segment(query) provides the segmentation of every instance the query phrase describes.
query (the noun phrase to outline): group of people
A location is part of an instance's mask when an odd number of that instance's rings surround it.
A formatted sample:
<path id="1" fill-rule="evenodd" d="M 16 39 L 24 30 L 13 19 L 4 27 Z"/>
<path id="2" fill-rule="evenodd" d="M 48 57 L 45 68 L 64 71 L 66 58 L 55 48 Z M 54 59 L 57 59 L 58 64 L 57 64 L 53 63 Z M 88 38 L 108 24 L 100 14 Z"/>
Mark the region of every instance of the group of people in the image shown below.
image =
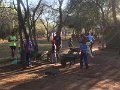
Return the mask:
<path id="1" fill-rule="evenodd" d="M 85 65 L 87 70 L 88 68 L 88 55 L 90 55 L 90 57 L 93 57 L 92 52 L 92 48 L 94 41 L 94 37 L 93 39 L 92 33 L 88 33 L 85 35 L 86 34 L 81 34 L 79 38 L 80 46 L 80 48 L 79 46 L 81 54 L 80 59 L 80 67 L 82 70 L 83 66 L 83 62 Z M 69 47 L 73 47 L 73 42 L 72 38 L 69 38 L 68 45 Z"/>
<path id="2" fill-rule="evenodd" d="M 80 48 L 79 46 L 81 54 L 80 59 L 80 67 L 82 70 L 84 63 L 86 67 L 86 69 L 90 68 L 88 66 L 88 56 L 89 54 L 92 58 L 93 57 L 92 54 L 92 47 L 94 39 L 92 35 L 90 34 L 92 33 L 89 33 L 86 35 L 81 34 L 80 39 Z M 57 63 L 57 61 L 59 58 L 59 54 L 61 46 L 61 37 L 59 32 L 57 32 L 52 41 L 51 54 L 51 63 Z M 11 34 L 8 40 L 10 42 L 9 45 L 11 49 L 11 57 L 13 58 L 15 57 L 16 43 L 17 39 L 15 35 L 15 32 L 11 32 Z M 28 47 L 26 54 L 26 63 L 28 66 L 31 65 L 30 55 L 32 46 L 32 42 L 30 41 L 27 47 L 27 43 L 28 42 L 24 41 L 24 46 L 25 48 Z M 69 40 L 69 47 L 72 47 L 73 46 L 72 39 L 71 37 Z"/>
<path id="3" fill-rule="evenodd" d="M 88 69 L 89 68 L 88 63 L 88 55 L 91 57 L 93 57 L 92 52 L 92 48 L 94 41 L 94 39 L 91 33 L 87 33 L 86 35 L 82 34 L 81 34 L 80 39 L 79 43 L 80 41 L 80 48 L 79 46 L 81 54 L 80 57 L 80 69 L 82 69 L 84 64 L 85 64 L 85 68 Z M 59 52 L 61 43 L 61 38 L 59 34 L 57 34 L 54 38 L 52 42 L 52 57 L 51 61 L 52 63 L 57 62 L 57 52 Z M 73 42 L 72 38 L 69 38 L 68 45 L 69 47 L 73 47 Z"/>
<path id="4" fill-rule="evenodd" d="M 57 59 L 59 59 L 59 53 L 61 46 L 61 37 L 59 32 L 57 32 L 52 41 L 51 54 L 51 63 L 57 63 Z M 26 56 L 24 52 L 24 54 L 23 57 L 24 55 L 23 59 L 25 60 L 25 64 L 28 66 L 29 66 L 33 65 L 31 63 L 30 57 L 32 50 L 33 46 L 32 48 L 32 43 L 30 39 L 30 37 L 28 43 L 25 39 L 23 42 L 24 46 L 23 44 L 24 50 L 25 53 L 26 51 Z M 8 40 L 11 51 L 11 57 L 12 59 L 16 58 L 16 48 L 17 44 L 16 43 L 17 39 L 14 31 L 12 32 L 11 33 Z"/>
<path id="5" fill-rule="evenodd" d="M 21 62 L 24 63 L 24 61 L 27 66 L 32 66 L 30 58 L 30 56 L 32 49 L 32 43 L 29 37 L 28 43 L 28 45 L 26 40 L 23 41 L 24 46 L 23 44 L 23 51 L 27 53 L 25 54 L 26 53 L 22 53 L 22 59 L 24 59 L 26 60 Z M 11 58 L 12 60 L 16 60 L 17 56 L 16 58 L 17 54 L 16 48 L 17 46 L 17 41 L 18 41 L 16 37 L 16 32 L 14 31 L 12 31 L 8 39 L 10 50 L 11 48 Z M 19 45 L 18 47 L 21 54 L 21 49 Z"/>
<path id="6" fill-rule="evenodd" d="M 88 56 L 89 54 L 92 58 L 93 57 L 92 52 L 92 48 L 94 39 L 91 33 L 87 33 L 87 35 L 81 35 L 80 48 L 81 55 L 80 58 L 80 69 L 82 69 L 84 64 L 85 64 L 85 68 L 88 69 L 89 68 L 88 63 Z"/>

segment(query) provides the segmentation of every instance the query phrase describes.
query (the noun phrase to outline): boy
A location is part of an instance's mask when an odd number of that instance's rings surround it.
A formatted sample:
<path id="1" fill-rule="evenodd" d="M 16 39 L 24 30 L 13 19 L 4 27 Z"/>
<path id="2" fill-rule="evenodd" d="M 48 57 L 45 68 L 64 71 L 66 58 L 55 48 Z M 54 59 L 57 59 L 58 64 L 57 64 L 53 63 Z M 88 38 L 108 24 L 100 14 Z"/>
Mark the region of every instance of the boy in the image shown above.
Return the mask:
<path id="1" fill-rule="evenodd" d="M 88 66 L 88 59 L 89 47 L 90 46 L 86 45 L 86 39 L 84 38 L 81 43 L 80 46 L 80 50 L 81 54 L 80 59 L 80 69 L 84 68 L 83 67 L 83 63 L 85 63 L 86 69 L 90 68 Z"/>

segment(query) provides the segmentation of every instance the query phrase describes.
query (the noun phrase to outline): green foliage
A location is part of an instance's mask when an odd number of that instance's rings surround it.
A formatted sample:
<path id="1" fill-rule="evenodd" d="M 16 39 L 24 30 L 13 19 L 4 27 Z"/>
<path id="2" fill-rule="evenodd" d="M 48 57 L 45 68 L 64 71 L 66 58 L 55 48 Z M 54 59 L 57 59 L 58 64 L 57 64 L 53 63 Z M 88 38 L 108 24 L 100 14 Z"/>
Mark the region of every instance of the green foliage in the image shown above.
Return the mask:
<path id="1" fill-rule="evenodd" d="M 99 9 L 94 2 L 92 2 L 89 0 L 84 1 L 84 2 L 80 0 L 75 1 L 77 0 L 70 0 L 72 1 L 68 4 L 70 5 L 69 10 L 72 6 L 71 13 L 71 15 L 69 17 L 66 25 L 68 25 L 71 29 L 71 27 L 76 29 L 76 32 L 79 32 L 82 28 L 86 28 L 84 29 L 88 30 L 92 28 L 94 28 L 94 27 L 99 20 L 100 18 L 99 19 L 100 15 L 99 17 L 100 14 Z"/>
<path id="2" fill-rule="evenodd" d="M 37 21 L 36 25 L 36 29 L 39 34 L 42 35 L 46 34 L 46 31 L 43 25 L 40 21 Z"/>
<path id="3" fill-rule="evenodd" d="M 119 27 L 120 23 L 119 21 L 117 24 L 112 23 L 106 28 L 105 37 L 106 44 L 107 48 L 119 48 L 120 44 L 120 41 L 119 43 L 120 39 L 120 30 L 119 32 L 120 25 Z"/>
<path id="4" fill-rule="evenodd" d="M 1 43 L 0 46 L 0 58 L 9 57 L 10 55 L 10 49 L 8 43 Z"/>
<path id="5" fill-rule="evenodd" d="M 7 6 L 5 2 L 4 4 L 2 3 L 0 7 L 0 13 L 1 11 L 0 16 L 0 37 L 1 39 L 5 39 L 9 34 L 9 33 L 12 31 L 13 27 L 14 29 L 17 24 L 17 17 L 15 9 L 12 7 Z"/>

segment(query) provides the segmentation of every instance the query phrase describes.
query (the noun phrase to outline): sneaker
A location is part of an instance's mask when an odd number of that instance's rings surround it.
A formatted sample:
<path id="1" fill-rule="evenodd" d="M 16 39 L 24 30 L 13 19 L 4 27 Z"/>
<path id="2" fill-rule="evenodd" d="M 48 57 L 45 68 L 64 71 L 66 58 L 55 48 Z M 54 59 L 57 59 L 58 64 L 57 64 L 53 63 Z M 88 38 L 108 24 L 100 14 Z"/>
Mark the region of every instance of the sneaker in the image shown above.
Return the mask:
<path id="1" fill-rule="evenodd" d="M 29 65 L 29 67 L 33 67 L 33 65 Z"/>

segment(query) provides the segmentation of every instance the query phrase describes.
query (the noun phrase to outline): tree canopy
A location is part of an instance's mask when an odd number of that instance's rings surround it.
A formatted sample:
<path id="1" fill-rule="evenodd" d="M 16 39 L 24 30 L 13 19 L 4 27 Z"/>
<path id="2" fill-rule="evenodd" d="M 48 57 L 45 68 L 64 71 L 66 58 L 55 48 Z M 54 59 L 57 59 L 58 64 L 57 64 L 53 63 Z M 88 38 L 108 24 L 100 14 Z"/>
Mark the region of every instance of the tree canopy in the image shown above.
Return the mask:
<path id="1" fill-rule="evenodd" d="M 23 35 L 27 40 L 29 36 L 30 37 L 36 50 L 37 50 L 36 34 L 37 32 L 38 26 L 38 22 L 41 24 L 43 24 L 43 26 L 39 25 L 42 27 L 44 26 L 44 29 L 47 35 L 47 38 L 49 38 L 50 31 L 49 30 L 56 28 L 57 28 L 58 32 L 61 32 L 63 27 L 71 28 L 75 30 L 75 33 L 79 33 L 84 29 L 87 31 L 85 32 L 89 32 L 90 29 L 95 30 L 97 25 L 100 25 L 101 27 L 101 34 L 106 35 L 106 37 L 109 33 L 109 30 L 108 29 L 112 26 L 115 28 L 113 29 L 118 29 L 119 25 L 120 15 L 120 1 L 118 0 L 68 0 L 64 6 L 64 9 L 63 6 L 65 0 L 54 0 L 50 2 L 44 1 L 45 0 L 40 0 L 33 5 L 33 3 L 30 3 L 29 0 L 23 1 L 25 0 L 20 0 L 14 1 L 16 0 L 9 0 L 12 1 L 9 5 L 5 2 L 2 2 L 5 0 L 1 0 L 0 3 L 0 16 L 1 14 L 0 21 L 3 23 L 0 23 L 0 28 L 1 28 L 0 32 L 1 32 L 0 38 L 5 38 L 13 28 L 17 27 L 18 28 L 19 26 L 19 30 L 18 31 L 21 38 L 21 41 L 22 43 Z M 37 30 L 36 28 L 37 26 Z"/>

